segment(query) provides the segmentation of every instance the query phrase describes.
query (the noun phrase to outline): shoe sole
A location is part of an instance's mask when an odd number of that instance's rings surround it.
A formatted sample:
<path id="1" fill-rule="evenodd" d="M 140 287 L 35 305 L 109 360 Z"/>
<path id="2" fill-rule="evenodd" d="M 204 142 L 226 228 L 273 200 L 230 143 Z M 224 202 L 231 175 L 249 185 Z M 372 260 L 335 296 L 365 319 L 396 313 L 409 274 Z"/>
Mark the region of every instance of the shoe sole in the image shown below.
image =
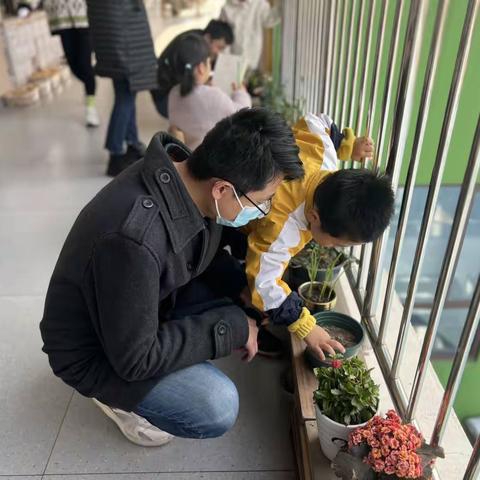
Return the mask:
<path id="1" fill-rule="evenodd" d="M 167 437 L 160 443 L 155 443 L 155 444 L 143 442 L 135 437 L 131 437 L 128 432 L 125 431 L 121 422 L 119 422 L 117 417 L 110 407 L 104 405 L 98 401 L 94 398 L 91 398 L 97 407 L 101 409 L 103 413 L 113 421 L 117 426 L 123 435 L 131 442 L 137 445 L 144 447 L 156 447 L 164 445 L 172 440 L 174 436 Z"/>

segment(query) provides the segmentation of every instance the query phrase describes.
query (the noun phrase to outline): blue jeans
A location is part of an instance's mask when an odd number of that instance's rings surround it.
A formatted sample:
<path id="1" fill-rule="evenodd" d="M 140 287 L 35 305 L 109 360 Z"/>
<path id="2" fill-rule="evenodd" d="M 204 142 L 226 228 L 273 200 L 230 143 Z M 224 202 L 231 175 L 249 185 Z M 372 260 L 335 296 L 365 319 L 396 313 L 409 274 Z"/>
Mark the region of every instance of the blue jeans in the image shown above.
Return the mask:
<path id="1" fill-rule="evenodd" d="M 234 424 L 238 415 L 239 407 L 239 396 L 236 388 L 232 381 L 218 369 L 209 363 L 205 362 L 175 372 L 163 377 L 135 409 L 135 413 L 145 418 L 152 424 L 161 429 L 178 437 L 193 438 L 197 439 L 218 437 L 227 432 Z"/>
<path id="2" fill-rule="evenodd" d="M 235 385 L 224 373 L 207 361 L 173 372 L 160 379 L 156 385 L 136 407 L 134 411 L 162 430 L 179 437 L 194 438 L 211 438 L 220 436 L 227 432 L 234 424 L 238 415 L 239 405 L 239 397 Z M 177 291 L 176 304 L 170 315 L 172 319 L 180 319 L 185 316 L 201 313 L 222 305 L 231 304 L 246 285 L 246 278 L 237 261 L 223 250 L 220 250 L 206 272 Z M 218 277 L 224 279 L 219 287 Z"/>
<path id="3" fill-rule="evenodd" d="M 125 152 L 125 142 L 129 145 L 136 145 L 139 143 L 136 119 L 136 92 L 131 92 L 127 79 L 112 79 L 113 83 L 115 98 L 108 128 L 105 147 L 112 154 L 121 154 Z"/>

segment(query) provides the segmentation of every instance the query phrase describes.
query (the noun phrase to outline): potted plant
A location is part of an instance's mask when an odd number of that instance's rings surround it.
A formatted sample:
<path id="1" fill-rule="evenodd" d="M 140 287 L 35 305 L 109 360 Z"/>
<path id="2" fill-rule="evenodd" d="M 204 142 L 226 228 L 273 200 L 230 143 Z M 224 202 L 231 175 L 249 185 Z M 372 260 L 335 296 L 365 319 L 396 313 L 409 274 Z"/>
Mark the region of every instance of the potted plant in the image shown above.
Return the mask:
<path id="1" fill-rule="evenodd" d="M 332 281 L 336 280 L 338 276 L 342 273 L 342 269 L 349 263 L 356 260 L 344 252 L 333 248 L 324 247 L 320 246 L 313 241 L 307 244 L 305 248 L 290 260 L 288 271 L 288 282 L 292 290 L 297 290 L 299 286 L 309 280 L 308 273 L 308 267 L 312 250 L 318 249 L 318 268 L 315 280 L 321 282 L 325 280 L 327 271 L 333 264 L 333 276 Z"/>
<path id="2" fill-rule="evenodd" d="M 253 88 L 260 96 L 262 106 L 281 114 L 287 123 L 292 127 L 299 119 L 303 114 L 305 99 L 297 99 L 291 102 L 287 99 L 283 86 L 270 77 L 265 77 L 260 80 L 256 79 L 254 80 L 260 84 L 258 85 L 254 84 Z"/>
<path id="3" fill-rule="evenodd" d="M 318 380 L 318 387 L 314 394 L 319 438 L 322 450 L 328 459 L 333 460 L 342 446 L 348 440 L 350 432 L 364 426 L 377 412 L 379 404 L 379 387 L 374 382 L 364 362 L 356 356 L 348 359 L 335 358 L 329 368 L 315 368 L 315 374 Z"/>
<path id="4" fill-rule="evenodd" d="M 434 448 L 428 445 L 413 425 L 403 423 L 395 411 L 390 410 L 385 417 L 375 416 L 365 425 L 351 432 L 347 443 L 337 455 L 333 462 L 333 467 L 337 476 L 344 480 L 386 480 L 413 479 L 428 480 L 432 479 L 432 468 L 436 457 L 444 458 L 444 452 L 440 447 Z"/>
<path id="5" fill-rule="evenodd" d="M 319 245 L 315 244 L 310 250 L 309 257 L 309 261 L 306 268 L 308 273 L 309 281 L 299 286 L 298 293 L 305 305 L 312 313 L 316 313 L 320 311 L 325 311 L 332 310 L 336 303 L 336 295 L 334 287 L 339 278 L 339 275 L 333 282 L 334 273 L 334 269 L 341 254 L 340 252 L 335 259 L 329 264 L 325 274 L 325 279 L 321 282 L 316 280 L 320 264 L 319 259 L 321 252 Z"/>
<path id="6" fill-rule="evenodd" d="M 365 332 L 360 322 L 349 316 L 338 312 L 328 311 L 315 314 L 316 322 L 319 326 L 326 330 L 332 338 L 342 344 L 345 348 L 343 355 L 343 359 L 351 358 L 357 354 L 365 338 Z M 331 366 L 332 360 L 332 356 L 323 361 L 318 358 L 309 348 L 306 348 L 305 355 L 307 362 L 312 368 L 327 367 Z"/>

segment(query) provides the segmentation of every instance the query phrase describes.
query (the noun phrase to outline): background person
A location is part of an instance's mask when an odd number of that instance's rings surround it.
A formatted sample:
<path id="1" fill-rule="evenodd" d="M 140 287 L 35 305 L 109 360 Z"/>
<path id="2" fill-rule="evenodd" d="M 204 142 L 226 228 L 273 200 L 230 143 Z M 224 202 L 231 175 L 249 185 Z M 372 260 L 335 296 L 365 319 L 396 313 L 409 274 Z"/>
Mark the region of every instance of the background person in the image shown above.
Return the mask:
<path id="1" fill-rule="evenodd" d="M 112 79 L 115 97 L 109 123 L 105 145 L 110 154 L 107 175 L 114 176 L 144 155 L 145 147 L 139 140 L 136 115 L 136 93 L 142 90 L 150 90 L 156 87 L 156 60 L 146 11 L 142 0 L 87 0 L 88 15 L 97 62 L 95 69 L 97 74 Z"/>
<path id="2" fill-rule="evenodd" d="M 43 6 L 48 16 L 50 27 L 52 34 L 58 34 L 61 40 L 66 59 L 73 74 L 84 84 L 86 109 L 85 114 L 85 122 L 88 127 L 98 127 L 100 122 L 98 113 L 95 104 L 95 95 L 96 87 L 95 76 L 92 64 L 92 47 L 87 16 L 87 7 L 84 0 L 43 0 Z"/>

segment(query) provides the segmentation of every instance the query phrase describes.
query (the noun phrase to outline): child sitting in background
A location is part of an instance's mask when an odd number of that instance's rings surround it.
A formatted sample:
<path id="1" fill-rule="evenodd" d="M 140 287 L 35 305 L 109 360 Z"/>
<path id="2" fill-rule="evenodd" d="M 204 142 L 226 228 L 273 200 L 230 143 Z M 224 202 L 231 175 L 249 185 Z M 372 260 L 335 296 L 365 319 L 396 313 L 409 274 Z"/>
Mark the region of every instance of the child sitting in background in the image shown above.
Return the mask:
<path id="1" fill-rule="evenodd" d="M 201 143 L 205 135 L 215 126 L 217 122 L 242 108 L 251 106 L 251 99 L 244 86 L 233 85 L 233 93 L 229 96 L 217 87 L 207 85 L 211 72 L 209 47 L 206 41 L 202 36 L 195 34 L 189 34 L 182 38 L 173 57 L 173 70 L 176 75 L 178 84 L 170 91 L 168 101 L 169 118 L 172 129 L 179 129 L 184 133 L 186 145 L 193 150 Z"/>

